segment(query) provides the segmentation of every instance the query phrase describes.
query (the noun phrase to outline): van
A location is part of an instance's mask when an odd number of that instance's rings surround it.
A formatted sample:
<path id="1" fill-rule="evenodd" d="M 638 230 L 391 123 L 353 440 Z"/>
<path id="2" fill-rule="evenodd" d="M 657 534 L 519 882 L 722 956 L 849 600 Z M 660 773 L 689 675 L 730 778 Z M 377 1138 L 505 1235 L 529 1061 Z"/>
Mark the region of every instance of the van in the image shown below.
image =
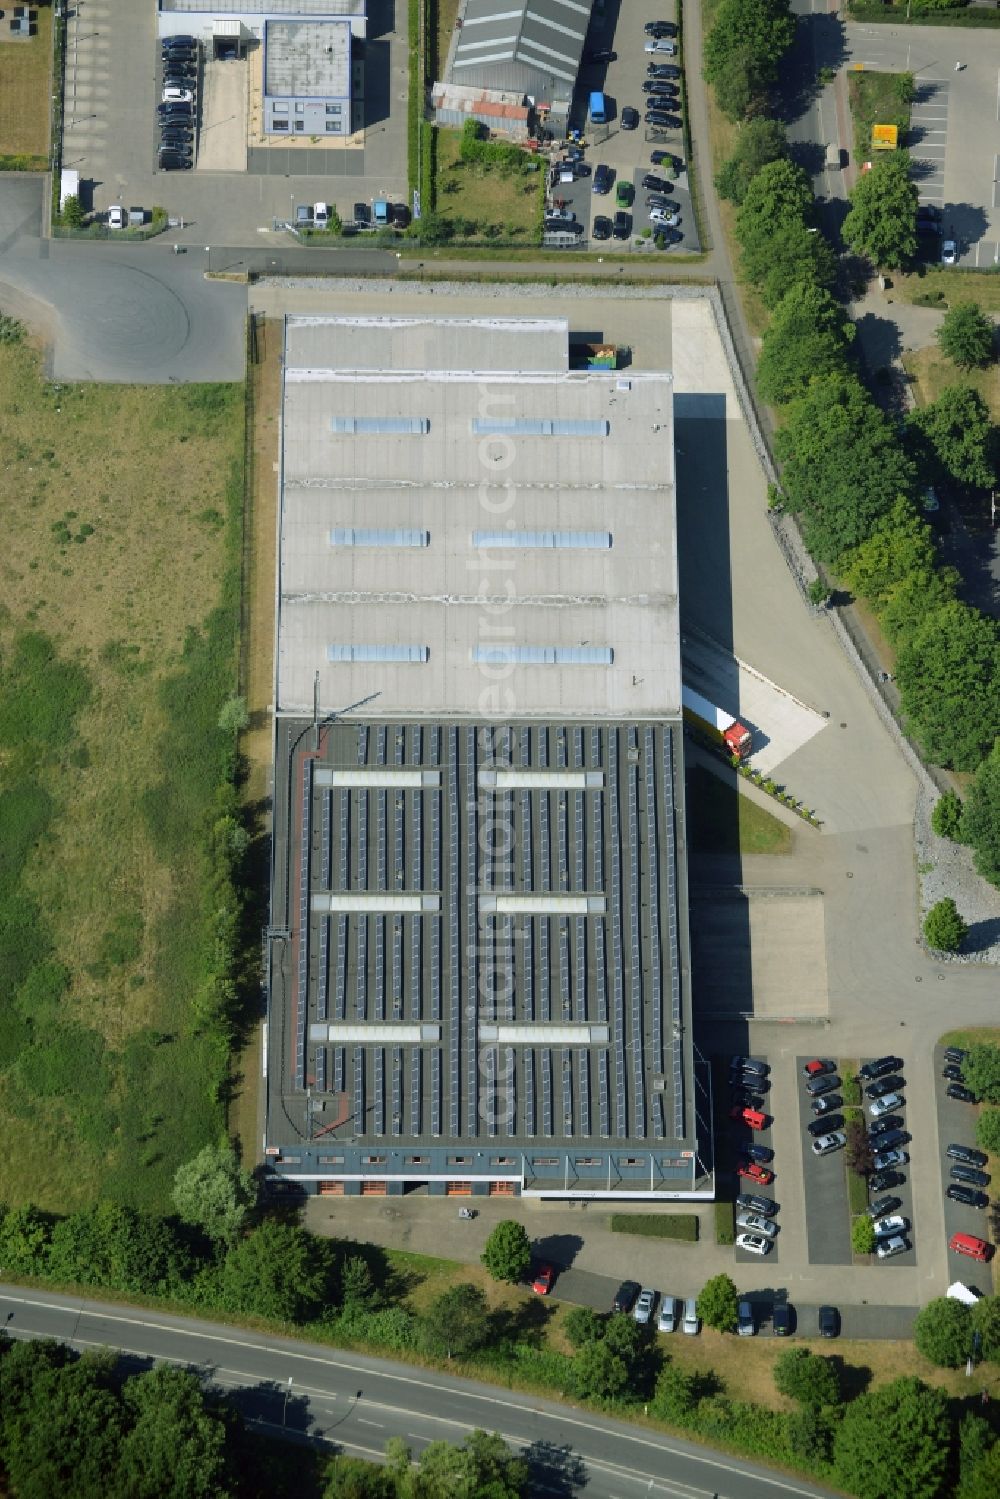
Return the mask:
<path id="1" fill-rule="evenodd" d="M 316 229 L 324 229 L 328 227 L 329 221 L 329 206 L 324 202 L 316 202 L 313 208 L 313 218 Z"/>
<path id="2" fill-rule="evenodd" d="M 826 146 L 825 161 L 825 165 L 827 169 L 834 170 L 839 170 L 841 166 L 841 151 L 839 145 L 835 143 L 831 143 Z"/>
<path id="3" fill-rule="evenodd" d="M 993 1251 L 993 1246 L 983 1239 L 969 1233 L 954 1233 L 949 1242 L 949 1248 L 954 1252 L 985 1263 L 991 1256 Z"/>
<path id="4" fill-rule="evenodd" d="M 605 96 L 602 91 L 594 91 L 590 93 L 589 108 L 589 114 L 592 124 L 604 124 L 607 120 L 607 106 Z"/>
<path id="5" fill-rule="evenodd" d="M 689 1335 L 697 1335 L 700 1330 L 700 1321 L 697 1310 L 697 1298 L 687 1298 L 684 1303 L 682 1326 L 683 1333 Z"/>

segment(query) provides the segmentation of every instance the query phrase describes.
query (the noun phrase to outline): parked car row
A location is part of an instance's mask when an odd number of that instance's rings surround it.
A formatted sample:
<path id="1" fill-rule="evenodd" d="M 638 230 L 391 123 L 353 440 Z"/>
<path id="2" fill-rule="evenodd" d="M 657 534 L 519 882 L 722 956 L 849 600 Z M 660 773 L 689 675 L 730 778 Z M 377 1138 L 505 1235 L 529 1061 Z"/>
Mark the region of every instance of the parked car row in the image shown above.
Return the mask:
<path id="1" fill-rule="evenodd" d="M 899 1197 L 887 1195 L 888 1189 L 904 1185 L 905 1177 L 899 1168 L 909 1164 L 909 1155 L 905 1148 L 911 1138 L 900 1111 L 905 1107 L 905 1080 L 900 1071 L 903 1065 L 902 1058 L 889 1054 L 863 1065 L 859 1070 L 859 1080 L 864 1083 L 870 1119 L 868 1133 L 873 1152 L 874 1171 L 868 1177 L 869 1192 L 879 1194 L 866 1210 L 874 1225 L 876 1240 L 875 1252 L 877 1260 L 885 1260 L 911 1250 L 913 1246 L 908 1234 L 913 1230 L 910 1221 L 899 1211 L 903 1205 Z"/>
<path id="2" fill-rule="evenodd" d="M 637 1281 L 626 1280 L 619 1286 L 612 1303 L 612 1313 L 631 1313 L 635 1321 L 642 1325 L 650 1324 L 659 1307 L 656 1323 L 657 1332 L 667 1334 L 675 1332 L 679 1325 L 686 1335 L 696 1335 L 700 1331 L 701 1323 L 697 1310 L 696 1298 L 679 1299 L 669 1295 L 661 1295 L 656 1289 L 640 1287 Z"/>
<path id="3" fill-rule="evenodd" d="M 837 1091 L 841 1086 L 841 1080 L 836 1071 L 836 1063 L 831 1059 L 814 1058 L 804 1064 L 805 1089 L 814 1118 L 807 1124 L 814 1156 L 824 1156 L 843 1148 L 846 1143 L 846 1135 L 843 1130 L 844 1116 L 836 1111 L 843 1105 L 842 1095 Z"/>
<path id="4" fill-rule="evenodd" d="M 752 1131 L 763 1131 L 769 1124 L 764 1096 L 770 1089 L 769 1064 L 750 1057 L 736 1055 L 731 1058 L 729 1075 L 730 1093 L 730 1117 Z M 775 1220 L 779 1206 L 767 1197 L 742 1193 L 736 1200 L 736 1246 L 744 1251 L 763 1256 L 773 1247 L 779 1228 Z M 740 1143 L 737 1173 L 744 1181 L 767 1187 L 774 1182 L 773 1162 L 774 1150 L 752 1140 Z"/>
<path id="5" fill-rule="evenodd" d="M 953 1142 L 946 1145 L 945 1156 L 949 1166 L 950 1181 L 946 1191 L 947 1198 L 964 1206 L 984 1211 L 991 1204 L 987 1189 L 991 1179 L 985 1168 L 990 1160 L 987 1153 L 975 1147 Z M 974 1101 L 974 1096 L 967 1087 L 962 1069 L 966 1056 L 965 1049 L 949 1046 L 944 1053 L 943 1077 L 948 1081 L 948 1096 L 961 1102 Z M 993 1247 L 984 1237 L 964 1232 L 955 1232 L 949 1240 L 949 1250 L 974 1260 L 985 1261 L 992 1257 Z"/>
<path id="6" fill-rule="evenodd" d="M 187 170 L 193 166 L 199 55 L 198 42 L 193 36 L 175 36 L 161 40 L 161 66 L 162 72 L 161 101 L 158 107 L 158 140 L 157 165 L 160 170 Z"/>

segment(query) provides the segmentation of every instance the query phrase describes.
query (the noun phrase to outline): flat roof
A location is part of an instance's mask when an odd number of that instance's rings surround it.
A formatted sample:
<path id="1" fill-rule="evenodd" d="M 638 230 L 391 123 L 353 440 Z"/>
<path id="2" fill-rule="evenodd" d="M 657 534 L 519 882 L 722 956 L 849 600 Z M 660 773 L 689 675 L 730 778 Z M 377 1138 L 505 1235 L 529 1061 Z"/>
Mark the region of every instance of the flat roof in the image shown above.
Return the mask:
<path id="1" fill-rule="evenodd" d="M 327 714 L 364 701 L 366 717 L 483 718 L 514 710 L 521 716 L 611 719 L 680 716 L 680 685 L 671 374 L 568 370 L 568 325 L 562 318 L 288 317 L 285 324 L 276 703 L 282 715 L 311 714 L 317 677 L 321 710 Z M 512 544 L 490 545 L 490 532 L 506 531 Z"/>
<path id="2" fill-rule="evenodd" d="M 328 18 L 320 20 L 267 20 L 265 27 L 264 92 L 268 97 L 349 98 L 351 91 L 351 33 L 349 20 Z"/>
<path id="3" fill-rule="evenodd" d="M 290 945 L 272 969 L 268 1062 L 270 1132 L 305 1169 L 376 1158 L 328 1155 L 328 1151 L 468 1142 L 544 1152 L 544 1146 L 611 1149 L 640 1145 L 658 1157 L 655 1169 L 691 1182 L 696 1134 L 683 906 L 677 851 L 684 800 L 679 725 L 641 720 L 598 725 L 559 720 L 494 724 L 404 721 L 370 725 L 355 718 L 326 724 L 315 737 L 307 721 L 280 726 L 276 772 L 276 851 L 272 919 Z M 394 766 L 425 773 L 391 788 L 340 774 Z M 532 773 L 548 768 L 585 772 L 584 780 L 559 785 Z M 483 765 L 517 773 L 511 785 L 482 783 Z M 302 1157 L 312 1139 L 321 1155 Z"/>
<path id="4" fill-rule="evenodd" d="M 159 9 L 163 12 L 230 15 L 259 14 L 266 16 L 304 16 L 363 17 L 366 12 L 366 0 L 159 0 Z"/>

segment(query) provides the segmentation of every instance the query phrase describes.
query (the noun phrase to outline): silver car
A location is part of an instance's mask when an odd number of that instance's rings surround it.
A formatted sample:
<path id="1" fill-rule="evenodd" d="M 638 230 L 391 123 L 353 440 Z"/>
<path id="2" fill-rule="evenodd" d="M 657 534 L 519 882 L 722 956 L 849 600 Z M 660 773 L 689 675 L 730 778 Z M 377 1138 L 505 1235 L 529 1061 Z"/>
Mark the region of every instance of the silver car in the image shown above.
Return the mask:
<path id="1" fill-rule="evenodd" d="M 840 1149 L 846 1145 L 846 1134 L 841 1131 L 835 1131 L 829 1134 L 818 1137 L 812 1141 L 812 1150 L 815 1155 L 822 1156 Z"/>
<path id="2" fill-rule="evenodd" d="M 644 1288 L 640 1293 L 632 1312 L 635 1322 L 642 1324 L 648 1324 L 651 1319 L 655 1306 L 658 1292 L 649 1288 Z"/>
<path id="3" fill-rule="evenodd" d="M 682 1304 L 676 1298 L 665 1294 L 661 1299 L 657 1325 L 658 1332 L 668 1334 L 675 1332 L 678 1324 Z"/>
<path id="4" fill-rule="evenodd" d="M 773 1220 L 748 1212 L 743 1212 L 737 1215 L 736 1221 L 738 1228 L 763 1235 L 771 1240 L 777 1235 L 777 1225 Z"/>

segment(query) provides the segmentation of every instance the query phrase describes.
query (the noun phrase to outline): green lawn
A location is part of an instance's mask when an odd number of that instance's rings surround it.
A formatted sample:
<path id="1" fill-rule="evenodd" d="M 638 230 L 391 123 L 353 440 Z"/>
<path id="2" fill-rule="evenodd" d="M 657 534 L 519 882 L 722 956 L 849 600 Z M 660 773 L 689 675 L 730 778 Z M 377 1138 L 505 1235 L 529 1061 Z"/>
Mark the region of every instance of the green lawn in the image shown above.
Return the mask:
<path id="1" fill-rule="evenodd" d="M 216 905 L 206 848 L 229 748 L 216 727 L 220 705 L 235 689 L 239 519 L 242 499 L 243 386 L 54 385 L 43 377 L 39 355 L 24 344 L 0 344 L 0 407 L 6 449 L 0 484 L 5 519 L 0 651 L 0 1199 L 67 1211 L 107 1194 L 143 1207 L 167 1208 L 174 1169 L 225 1126 L 219 1092 L 226 1068 L 225 1047 L 195 1016 L 213 960 L 214 938 L 206 924 Z"/>
<path id="2" fill-rule="evenodd" d="M 52 8 L 43 5 L 37 12 L 37 34 L 32 38 L 15 39 L 8 33 L 0 39 L 0 156 L 24 156 L 32 169 L 44 171 L 48 164 L 50 116 L 50 79 L 52 52 Z"/>
<path id="3" fill-rule="evenodd" d="M 497 241 L 535 243 L 540 230 L 540 207 L 544 164 L 524 152 L 526 170 L 489 163 L 463 162 L 460 156 L 460 131 L 442 128 L 437 130 L 436 210 L 440 217 L 452 225 L 456 239 L 472 243 Z"/>
<path id="4" fill-rule="evenodd" d="M 901 81 L 906 75 L 866 71 L 852 71 L 849 75 L 849 98 L 854 127 L 854 159 L 857 164 L 871 159 L 871 132 L 874 124 L 896 125 L 899 130 L 899 147 L 905 146 L 910 119 L 910 103 L 901 96 Z"/>
<path id="5" fill-rule="evenodd" d="M 694 852 L 706 854 L 783 854 L 792 851 L 792 832 L 788 827 L 720 777 L 699 766 L 692 769 L 688 777 L 687 802 L 690 841 Z"/>

